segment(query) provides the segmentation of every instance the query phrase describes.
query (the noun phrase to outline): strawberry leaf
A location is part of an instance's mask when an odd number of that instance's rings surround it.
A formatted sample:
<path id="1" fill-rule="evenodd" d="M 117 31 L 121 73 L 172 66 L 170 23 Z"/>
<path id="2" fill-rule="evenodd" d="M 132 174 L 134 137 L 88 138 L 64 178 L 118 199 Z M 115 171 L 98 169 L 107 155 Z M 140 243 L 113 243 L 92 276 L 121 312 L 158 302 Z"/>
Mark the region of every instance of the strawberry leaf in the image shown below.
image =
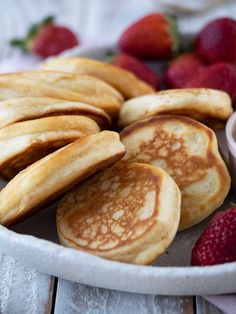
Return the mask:
<path id="1" fill-rule="evenodd" d="M 51 24 L 54 22 L 54 17 L 52 16 L 47 16 L 47 17 L 43 19 L 43 20 L 38 23 L 36 23 L 32 24 L 32 25 L 29 29 L 27 34 L 27 38 L 30 39 L 31 39 L 36 36 L 36 35 L 41 28 L 46 25 Z"/>
<path id="2" fill-rule="evenodd" d="M 26 52 L 27 51 L 26 42 L 25 40 L 18 39 L 14 39 L 10 41 L 10 45 L 14 47 L 18 47 L 22 52 Z"/>
<path id="3" fill-rule="evenodd" d="M 170 37 L 171 37 L 172 41 L 172 50 L 174 54 L 177 54 L 179 50 L 180 42 L 180 37 L 177 22 L 176 16 L 168 14 L 165 16 L 168 22 L 169 26 L 168 32 Z"/>
<path id="4" fill-rule="evenodd" d="M 54 16 L 48 16 L 42 20 L 41 25 L 53 24 L 55 20 Z"/>
<path id="5" fill-rule="evenodd" d="M 38 25 L 40 24 L 34 23 L 36 24 L 32 24 L 32 25 L 29 29 L 27 34 L 27 38 L 32 38 L 36 35 L 38 31 L 40 26 Z"/>

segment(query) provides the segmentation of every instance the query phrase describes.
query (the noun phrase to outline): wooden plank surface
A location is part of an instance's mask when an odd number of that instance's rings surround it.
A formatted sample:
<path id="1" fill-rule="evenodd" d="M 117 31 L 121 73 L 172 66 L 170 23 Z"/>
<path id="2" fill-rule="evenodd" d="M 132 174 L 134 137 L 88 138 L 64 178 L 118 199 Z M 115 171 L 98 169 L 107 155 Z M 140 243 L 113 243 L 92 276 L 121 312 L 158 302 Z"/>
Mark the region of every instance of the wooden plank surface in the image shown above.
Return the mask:
<path id="1" fill-rule="evenodd" d="M 196 314 L 223 314 L 223 312 L 216 307 L 214 305 L 207 301 L 203 298 L 199 296 L 196 296 L 195 301 L 196 299 Z"/>
<path id="2" fill-rule="evenodd" d="M 43 314 L 41 313 L 49 314 L 51 311 L 54 282 L 54 278 L 48 275 L 39 273 L 29 267 L 25 266 L 6 255 L 0 254 L 0 314 L 13 314 L 17 313 L 22 314 Z"/>
<path id="3" fill-rule="evenodd" d="M 104 289 L 86 286 L 81 284 L 74 283 L 64 280 L 59 279 L 57 289 L 55 304 L 55 314 L 65 314 L 63 313 L 72 314 L 80 313 L 87 314 L 160 314 L 158 313 L 167 314 L 193 314 L 193 299 L 190 297 L 172 297 L 136 294 L 135 294 Z"/>

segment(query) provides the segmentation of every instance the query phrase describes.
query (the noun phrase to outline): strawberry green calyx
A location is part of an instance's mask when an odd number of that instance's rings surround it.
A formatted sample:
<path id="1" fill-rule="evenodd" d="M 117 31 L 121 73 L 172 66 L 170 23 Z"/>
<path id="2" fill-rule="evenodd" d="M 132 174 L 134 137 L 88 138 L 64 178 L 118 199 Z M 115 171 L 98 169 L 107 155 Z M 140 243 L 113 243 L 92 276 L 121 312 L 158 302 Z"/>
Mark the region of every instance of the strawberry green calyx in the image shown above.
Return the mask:
<path id="1" fill-rule="evenodd" d="M 54 18 L 53 16 L 49 16 L 45 18 L 40 22 L 38 23 L 34 23 L 29 29 L 27 36 L 29 39 L 33 38 L 43 26 L 50 24 L 53 24 L 54 22 Z"/>
<path id="2" fill-rule="evenodd" d="M 40 29 L 46 25 L 53 24 L 54 22 L 54 17 L 52 16 L 48 16 L 38 23 L 34 23 L 29 29 L 26 36 L 23 38 L 18 39 L 14 39 L 10 41 L 10 45 L 14 47 L 18 47 L 22 52 L 25 52 L 30 51 L 30 50 L 32 43 L 33 40 L 40 30 Z"/>
<path id="3" fill-rule="evenodd" d="M 175 56 L 178 53 L 180 45 L 180 36 L 178 28 L 177 21 L 176 17 L 173 15 L 165 15 L 167 21 L 169 26 L 168 29 L 168 33 L 172 41 L 172 51 Z"/>
<path id="4" fill-rule="evenodd" d="M 105 62 L 109 64 L 112 64 L 116 56 L 115 52 L 111 50 L 108 50 L 106 53 L 105 58 Z"/>

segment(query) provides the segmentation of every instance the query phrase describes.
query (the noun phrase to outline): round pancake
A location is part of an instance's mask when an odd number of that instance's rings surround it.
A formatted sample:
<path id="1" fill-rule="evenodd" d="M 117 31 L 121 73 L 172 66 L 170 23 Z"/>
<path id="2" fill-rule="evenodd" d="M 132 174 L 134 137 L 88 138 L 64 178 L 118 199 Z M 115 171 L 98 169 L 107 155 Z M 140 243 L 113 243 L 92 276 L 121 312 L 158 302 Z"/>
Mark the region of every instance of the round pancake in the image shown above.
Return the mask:
<path id="1" fill-rule="evenodd" d="M 99 78 L 105 81 L 114 87 L 126 98 L 131 98 L 147 94 L 154 93 L 155 91 L 153 87 L 145 82 L 139 79 L 132 73 L 123 69 L 117 67 L 111 64 L 106 63 L 96 60 L 89 59 L 85 58 L 73 57 L 59 57 L 55 58 L 51 58 L 50 60 L 43 64 L 42 68 L 45 70 L 61 70 L 84 75 L 91 75 L 95 77 Z"/>
<path id="2" fill-rule="evenodd" d="M 82 116 L 53 116 L 34 120 L 15 123 L 0 129 L 0 174 L 4 179 L 9 180 L 13 178 L 17 173 L 38 160 L 60 148 L 84 136 L 95 133 L 98 133 L 100 130 L 99 126 L 92 119 Z"/>
<path id="3" fill-rule="evenodd" d="M 219 153 L 217 145 L 217 140 L 214 132 L 206 126 L 199 122 L 183 116 L 166 115 L 161 115 L 138 122 L 128 127 L 121 132 L 121 140 L 125 146 L 126 150 L 126 154 L 124 160 L 131 162 L 142 162 L 154 165 L 160 167 L 169 173 L 173 178 L 179 187 L 182 195 L 180 230 L 193 226 L 203 220 L 222 204 L 230 189 L 230 177 L 226 167 Z"/>
<path id="4" fill-rule="evenodd" d="M 160 168 L 140 163 L 118 163 L 88 179 L 66 195 L 59 204 L 57 212 L 57 227 L 60 240 L 62 244 L 110 259 L 125 262 L 139 264 L 147 264 L 163 253 L 173 240 L 178 228 L 180 213 L 180 205 L 181 197 L 179 189 L 172 178 Z"/>
<path id="5" fill-rule="evenodd" d="M 63 193 L 80 181 L 92 174 L 110 165 L 124 156 L 124 145 L 119 141 L 119 136 L 116 132 L 106 131 L 86 136 L 50 154 L 23 170 L 8 183 L 0 192 L 0 223 L 7 226 L 21 220 L 25 217 L 56 199 Z"/>
<path id="6" fill-rule="evenodd" d="M 97 78 L 69 73 L 64 72 L 42 71 L 38 73 L 35 71 L 31 71 L 27 72 L 22 72 L 7 74 L 0 74 L 0 98 L 1 100 L 13 98 L 29 96 L 44 97 L 49 97 L 67 100 L 70 101 L 77 101 L 89 104 L 102 109 L 114 118 L 118 115 L 123 99 L 122 97 L 114 88 L 103 81 Z"/>
<path id="7" fill-rule="evenodd" d="M 20 98 L 16 98 L 0 101 L 0 128 L 13 123 L 28 120 L 44 117 L 52 116 L 69 115 L 81 115 L 86 116 L 92 119 L 97 122 L 102 129 L 106 128 L 110 128 L 111 122 L 110 118 L 103 110 L 90 105 L 79 102 L 71 102 L 63 100 L 53 98 L 41 97 L 22 97 Z"/>
<path id="8" fill-rule="evenodd" d="M 148 95 L 136 98 L 125 102 L 122 107 L 120 112 L 119 123 L 121 127 L 127 126 L 137 121 L 153 116 L 161 114 L 173 114 L 184 115 L 200 121 L 216 129 L 222 127 L 233 112 L 230 98 L 228 94 L 224 92 L 216 90 L 203 88 L 193 88 L 189 89 L 175 89 L 162 91 L 152 95 Z"/>

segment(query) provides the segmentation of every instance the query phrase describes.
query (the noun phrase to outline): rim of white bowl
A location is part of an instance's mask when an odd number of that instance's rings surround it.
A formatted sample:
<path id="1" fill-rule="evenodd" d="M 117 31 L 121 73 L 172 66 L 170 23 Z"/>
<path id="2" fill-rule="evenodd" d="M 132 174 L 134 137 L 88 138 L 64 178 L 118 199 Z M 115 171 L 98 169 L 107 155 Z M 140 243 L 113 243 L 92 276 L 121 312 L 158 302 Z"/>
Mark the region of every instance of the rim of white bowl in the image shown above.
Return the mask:
<path id="1" fill-rule="evenodd" d="M 236 142 L 233 136 L 233 128 L 236 124 L 236 112 L 234 112 L 230 117 L 227 122 L 226 125 L 226 130 L 225 128 L 227 143 L 228 143 L 228 147 L 230 151 L 234 156 L 236 159 Z"/>

